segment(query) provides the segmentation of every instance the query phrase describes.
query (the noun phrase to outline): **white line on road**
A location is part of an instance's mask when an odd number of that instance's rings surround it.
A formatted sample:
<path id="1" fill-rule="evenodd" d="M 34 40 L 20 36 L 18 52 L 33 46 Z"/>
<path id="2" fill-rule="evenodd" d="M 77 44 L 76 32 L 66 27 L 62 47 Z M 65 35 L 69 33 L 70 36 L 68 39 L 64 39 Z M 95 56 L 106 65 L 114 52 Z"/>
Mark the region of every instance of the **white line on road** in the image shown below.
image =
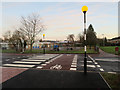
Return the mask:
<path id="1" fill-rule="evenodd" d="M 70 68 L 70 70 L 76 70 L 76 68 Z"/>
<path id="2" fill-rule="evenodd" d="M 100 71 L 104 71 L 104 69 L 100 68 Z"/>
<path id="3" fill-rule="evenodd" d="M 97 65 L 97 67 L 102 67 L 99 65 Z"/>
<path id="4" fill-rule="evenodd" d="M 46 66 L 48 64 L 41 64 L 42 66 Z"/>
<path id="5" fill-rule="evenodd" d="M 71 67 L 78 67 L 75 65 L 71 65 Z"/>
<path id="6" fill-rule="evenodd" d="M 116 74 L 116 72 L 115 72 L 109 72 L 107 73 Z"/>
<path id="7" fill-rule="evenodd" d="M 93 63 L 97 64 L 99 63 L 95 62 Z"/>
<path id="8" fill-rule="evenodd" d="M 87 63 L 92 63 L 92 61 L 87 61 Z M 85 61 L 81 61 L 79 62 L 83 62 Z"/>
<path id="9" fill-rule="evenodd" d="M 87 67 L 95 68 L 95 65 L 87 65 Z M 83 65 L 82 65 L 80 66 L 85 66 Z"/>
<path id="10" fill-rule="evenodd" d="M 36 67 L 39 68 L 40 68 L 40 69 L 44 67 L 40 66 Z"/>
<path id="11" fill-rule="evenodd" d="M 46 62 L 44 63 L 49 64 L 51 62 Z"/>
<path id="12" fill-rule="evenodd" d="M 22 61 L 36 61 L 43 62 L 47 60 L 42 60 L 32 59 L 34 60 L 30 59 L 22 59 Z"/>
<path id="13" fill-rule="evenodd" d="M 111 60 L 113 59 L 94 59 L 97 61 L 106 61 L 110 62 L 109 61 L 113 62 L 116 61 L 120 61 L 116 59 Z"/>
<path id="14" fill-rule="evenodd" d="M 76 70 L 77 66 L 77 57 L 79 56 L 75 55 L 73 59 L 72 64 L 70 70 Z"/>
<path id="15" fill-rule="evenodd" d="M 95 61 L 92 57 L 88 55 L 89 59 L 90 58 L 94 63 Z"/>
<path id="16" fill-rule="evenodd" d="M 15 61 L 12 63 L 19 63 L 30 64 L 40 64 L 42 62 L 29 62 L 19 61 Z"/>
<path id="17" fill-rule="evenodd" d="M 28 65 L 16 64 L 5 64 L 2 66 L 7 66 L 20 67 L 26 67 L 31 68 L 29 67 L 34 67 L 36 65 Z"/>

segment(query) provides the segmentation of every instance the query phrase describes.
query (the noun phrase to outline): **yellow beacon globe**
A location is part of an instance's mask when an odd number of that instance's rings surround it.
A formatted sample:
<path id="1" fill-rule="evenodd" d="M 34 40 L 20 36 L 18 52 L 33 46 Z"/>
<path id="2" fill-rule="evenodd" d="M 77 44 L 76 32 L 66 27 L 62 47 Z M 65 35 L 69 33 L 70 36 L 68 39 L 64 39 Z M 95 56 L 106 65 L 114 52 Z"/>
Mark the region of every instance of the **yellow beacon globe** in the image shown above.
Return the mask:
<path id="1" fill-rule="evenodd" d="M 83 6 L 82 8 L 82 12 L 87 11 L 88 11 L 88 7 L 87 6 Z"/>
<path id="2" fill-rule="evenodd" d="M 42 35 L 45 36 L 45 34 Z"/>

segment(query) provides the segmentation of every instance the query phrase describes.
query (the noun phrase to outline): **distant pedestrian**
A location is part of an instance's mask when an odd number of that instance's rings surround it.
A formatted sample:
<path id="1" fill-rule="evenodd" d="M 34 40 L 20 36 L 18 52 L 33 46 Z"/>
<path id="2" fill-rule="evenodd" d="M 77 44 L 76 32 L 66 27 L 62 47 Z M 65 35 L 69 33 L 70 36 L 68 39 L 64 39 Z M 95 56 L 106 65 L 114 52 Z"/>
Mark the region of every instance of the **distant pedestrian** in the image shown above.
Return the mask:
<path id="1" fill-rule="evenodd" d="M 118 56 L 119 49 L 118 45 L 116 48 L 115 46 L 115 54 L 117 54 Z"/>

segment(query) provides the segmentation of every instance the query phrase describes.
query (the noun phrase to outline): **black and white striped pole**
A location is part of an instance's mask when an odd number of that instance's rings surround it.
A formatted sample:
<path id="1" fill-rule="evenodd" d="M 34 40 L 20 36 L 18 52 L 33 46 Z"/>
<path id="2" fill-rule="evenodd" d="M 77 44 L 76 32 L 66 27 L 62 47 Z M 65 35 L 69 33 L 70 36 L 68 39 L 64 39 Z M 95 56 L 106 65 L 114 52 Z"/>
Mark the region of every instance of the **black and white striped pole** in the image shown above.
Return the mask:
<path id="1" fill-rule="evenodd" d="M 43 54 L 45 54 L 45 44 L 43 44 Z M 43 34 L 43 39 L 45 39 L 45 34 Z"/>
<path id="2" fill-rule="evenodd" d="M 87 57 L 86 50 L 87 52 L 86 41 L 86 13 L 88 9 L 88 7 L 87 6 L 83 6 L 82 9 L 82 11 L 84 15 L 84 49 L 85 53 L 84 60 L 84 74 L 88 73 L 87 72 Z"/>

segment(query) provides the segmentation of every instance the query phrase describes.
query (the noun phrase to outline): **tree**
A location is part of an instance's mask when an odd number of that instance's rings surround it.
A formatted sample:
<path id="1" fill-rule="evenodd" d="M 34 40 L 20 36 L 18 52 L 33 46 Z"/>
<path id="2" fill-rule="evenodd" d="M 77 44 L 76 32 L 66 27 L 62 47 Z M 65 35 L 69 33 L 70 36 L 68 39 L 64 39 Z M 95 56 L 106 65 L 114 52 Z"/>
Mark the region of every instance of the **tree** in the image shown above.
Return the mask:
<path id="1" fill-rule="evenodd" d="M 84 45 L 84 35 L 80 33 L 78 35 L 78 42 L 82 44 L 83 47 Z"/>
<path id="2" fill-rule="evenodd" d="M 88 46 L 89 44 L 91 50 L 91 46 L 96 46 L 97 42 L 97 39 L 96 32 L 94 32 L 94 29 L 92 25 L 90 24 L 87 30 L 86 38 L 86 42 Z"/>
<path id="3" fill-rule="evenodd" d="M 67 38 L 67 39 L 69 42 L 69 43 L 73 44 L 74 47 L 74 36 L 75 38 L 74 34 L 69 34 Z"/>
<path id="4" fill-rule="evenodd" d="M 10 41 L 11 43 L 10 38 L 12 37 L 12 33 L 9 29 L 9 31 L 5 32 L 5 34 L 3 34 L 4 41 L 9 43 Z"/>
<path id="5" fill-rule="evenodd" d="M 12 34 L 11 31 L 7 31 L 3 36 L 4 37 L 4 41 L 9 43 L 11 47 L 12 44 L 16 50 L 17 51 L 22 51 L 23 45 L 23 44 L 22 40 L 26 41 L 25 40 L 25 37 L 22 32 L 20 32 L 17 30 L 15 30 Z M 27 44 L 25 42 L 24 42 L 24 44 Z M 24 45 L 25 46 L 27 45 Z M 25 48 L 26 47 L 24 47 L 24 48 Z"/>
<path id="6" fill-rule="evenodd" d="M 30 47 L 30 51 L 32 51 L 32 46 L 35 40 L 35 38 L 38 34 L 44 30 L 45 30 L 45 26 L 44 26 L 40 17 L 38 16 L 40 15 L 34 14 L 31 15 L 27 17 L 22 17 L 21 22 L 22 25 L 19 30 L 21 32 L 24 34 L 24 37 L 25 35 L 28 41 L 28 45 L 29 44 L 31 48 Z"/>
<path id="7" fill-rule="evenodd" d="M 107 38 L 105 36 L 104 41 L 105 47 L 107 44 Z"/>

